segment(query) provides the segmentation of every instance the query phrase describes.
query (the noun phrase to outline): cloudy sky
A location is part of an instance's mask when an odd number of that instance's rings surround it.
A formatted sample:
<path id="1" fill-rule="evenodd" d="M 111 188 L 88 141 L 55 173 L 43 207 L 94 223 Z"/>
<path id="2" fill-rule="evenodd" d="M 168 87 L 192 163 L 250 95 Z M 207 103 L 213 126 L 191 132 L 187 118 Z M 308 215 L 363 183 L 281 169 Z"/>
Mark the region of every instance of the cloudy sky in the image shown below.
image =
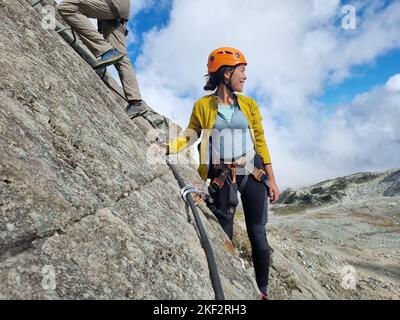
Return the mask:
<path id="1" fill-rule="evenodd" d="M 322 180 L 364 171 L 379 171 L 400 167 L 400 0 L 385 1 L 293 0 L 132 0 L 129 43 L 129 54 L 135 66 L 143 96 L 154 109 L 173 119 L 182 126 L 186 126 L 195 101 L 206 93 L 202 90 L 205 80 L 207 57 L 213 49 L 223 46 L 232 46 L 241 49 L 249 61 L 245 94 L 255 98 L 259 105 L 264 118 L 264 127 L 276 177 L 280 188 L 305 186 Z M 355 9 L 356 21 L 348 20 L 349 16 L 346 5 L 350 5 Z"/>

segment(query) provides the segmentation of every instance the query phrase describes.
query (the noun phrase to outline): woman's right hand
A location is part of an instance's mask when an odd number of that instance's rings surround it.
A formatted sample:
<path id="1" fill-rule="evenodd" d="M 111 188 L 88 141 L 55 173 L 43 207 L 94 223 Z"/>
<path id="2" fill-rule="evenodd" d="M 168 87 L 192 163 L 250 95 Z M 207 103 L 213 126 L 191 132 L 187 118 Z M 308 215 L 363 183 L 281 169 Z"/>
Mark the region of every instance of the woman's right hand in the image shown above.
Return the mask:
<path id="1" fill-rule="evenodd" d="M 270 201 L 271 204 L 276 204 L 278 201 L 280 197 L 280 192 L 278 187 L 275 181 L 270 181 L 269 193 Z"/>

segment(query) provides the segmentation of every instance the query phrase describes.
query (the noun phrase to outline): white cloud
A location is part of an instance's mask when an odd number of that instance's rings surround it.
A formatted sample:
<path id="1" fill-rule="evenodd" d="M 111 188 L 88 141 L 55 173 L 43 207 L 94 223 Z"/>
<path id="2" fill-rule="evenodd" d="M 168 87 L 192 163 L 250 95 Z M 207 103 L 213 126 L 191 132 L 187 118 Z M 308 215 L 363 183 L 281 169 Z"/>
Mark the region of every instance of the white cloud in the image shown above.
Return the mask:
<path id="1" fill-rule="evenodd" d="M 272 134 L 273 149 L 276 150 L 276 160 L 281 170 L 285 170 L 284 174 L 279 175 L 287 185 L 302 185 L 316 182 L 326 177 L 334 177 L 362 171 L 378 171 L 398 167 L 400 163 L 400 91 L 390 91 L 387 84 L 375 88 L 369 92 L 357 96 L 351 104 L 340 107 L 332 117 L 318 117 L 312 119 L 313 115 L 299 117 L 299 121 L 294 122 L 293 128 L 282 130 L 274 135 L 274 126 L 269 130 Z M 280 162 L 286 165 L 281 167 Z"/>
<path id="2" fill-rule="evenodd" d="M 352 104 L 342 107 L 330 118 L 323 114 L 323 106 L 312 101 L 322 92 L 327 83 L 339 83 L 349 76 L 352 66 L 372 62 L 377 57 L 391 48 L 400 47 L 400 2 L 394 2 L 384 9 L 380 6 L 359 1 L 354 2 L 355 8 L 364 10 L 363 17 L 358 19 L 358 29 L 346 31 L 337 26 L 340 19 L 340 5 L 338 0 L 271 1 L 205 0 L 176 0 L 173 4 L 170 23 L 164 29 L 151 31 L 145 35 L 143 54 L 137 61 L 139 79 L 143 95 L 155 109 L 168 116 L 174 115 L 178 123 L 184 127 L 187 123 L 195 100 L 204 94 L 203 87 L 207 56 L 216 47 L 228 45 L 241 48 L 249 61 L 248 72 L 247 92 L 257 96 L 264 116 L 264 125 L 276 175 L 281 187 L 305 185 L 325 179 L 362 170 L 380 170 L 396 166 L 400 164 L 398 129 L 394 120 L 399 118 L 399 96 L 392 90 L 398 83 L 398 77 L 392 78 L 385 87 L 380 87 L 356 98 Z M 287 127 L 279 125 L 278 118 L 285 118 L 291 125 Z"/>
<path id="3" fill-rule="evenodd" d="M 390 91 L 396 92 L 400 92 L 400 74 L 397 74 L 390 78 L 386 85 L 387 89 Z"/>

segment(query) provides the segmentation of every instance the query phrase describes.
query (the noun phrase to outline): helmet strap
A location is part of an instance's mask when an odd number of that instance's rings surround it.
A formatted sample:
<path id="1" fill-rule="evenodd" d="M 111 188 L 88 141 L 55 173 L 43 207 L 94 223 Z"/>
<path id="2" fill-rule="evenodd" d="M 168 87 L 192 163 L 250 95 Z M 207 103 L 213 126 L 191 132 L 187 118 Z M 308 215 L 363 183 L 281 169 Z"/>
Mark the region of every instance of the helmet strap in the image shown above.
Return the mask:
<path id="1" fill-rule="evenodd" d="M 224 84 L 225 86 L 229 91 L 231 97 L 234 96 L 234 91 L 232 85 L 232 78 L 234 73 L 237 68 L 237 67 L 236 65 L 233 69 L 228 81 L 227 83 L 224 78 Z"/>

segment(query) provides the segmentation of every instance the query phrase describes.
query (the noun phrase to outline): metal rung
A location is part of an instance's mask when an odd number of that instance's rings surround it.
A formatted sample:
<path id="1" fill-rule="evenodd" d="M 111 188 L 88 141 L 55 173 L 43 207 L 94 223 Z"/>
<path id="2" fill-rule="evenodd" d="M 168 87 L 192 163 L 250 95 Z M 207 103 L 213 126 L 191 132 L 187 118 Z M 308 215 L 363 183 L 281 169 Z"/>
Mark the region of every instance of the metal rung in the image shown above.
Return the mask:
<path id="1" fill-rule="evenodd" d="M 34 7 L 40 3 L 44 1 L 45 0 L 35 0 L 33 1 L 32 2 L 32 7 Z"/>
<path id="2" fill-rule="evenodd" d="M 63 32 L 67 30 L 71 30 L 71 32 L 73 36 L 73 41 L 67 44 L 71 45 L 75 43 L 76 43 L 77 40 L 76 37 L 74 30 L 73 31 L 72 27 L 65 27 L 63 28 L 55 31 L 58 33 L 59 33 Z"/>
<path id="3" fill-rule="evenodd" d="M 61 29 L 56 31 L 58 33 L 62 32 L 66 30 L 72 30 L 72 28 L 70 27 L 65 27 Z"/>

